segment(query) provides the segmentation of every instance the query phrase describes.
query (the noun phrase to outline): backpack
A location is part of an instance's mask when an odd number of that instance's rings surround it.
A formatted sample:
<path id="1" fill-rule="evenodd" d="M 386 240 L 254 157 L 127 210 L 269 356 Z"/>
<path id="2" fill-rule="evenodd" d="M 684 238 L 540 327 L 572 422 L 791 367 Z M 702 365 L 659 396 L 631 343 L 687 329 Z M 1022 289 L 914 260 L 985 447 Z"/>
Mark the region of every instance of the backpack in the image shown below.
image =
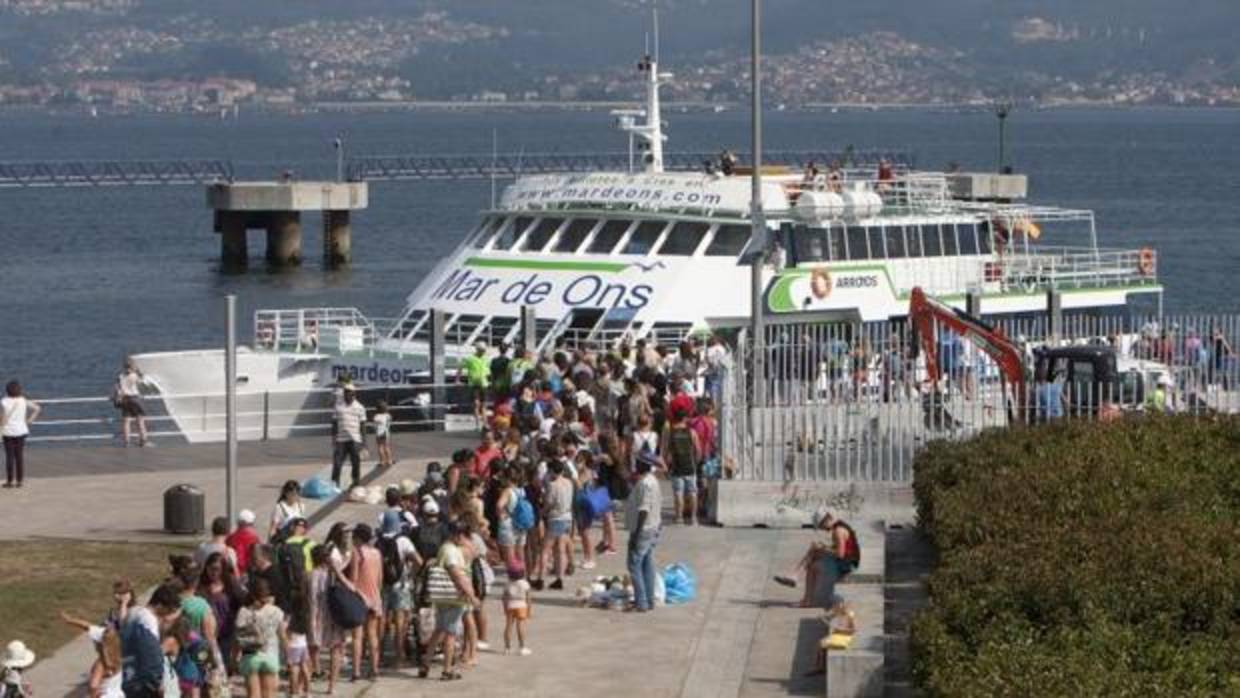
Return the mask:
<path id="1" fill-rule="evenodd" d="M 401 582 L 404 576 L 404 565 L 400 555 L 398 541 L 396 536 L 382 536 L 378 542 L 378 546 L 382 561 L 382 582 L 384 586 L 392 586 Z"/>
<path id="2" fill-rule="evenodd" d="M 696 464 L 693 457 L 693 434 L 688 428 L 672 429 L 668 439 L 669 461 L 670 472 L 674 476 L 684 477 L 696 474 Z"/>
<path id="3" fill-rule="evenodd" d="M 514 529 L 521 531 L 527 531 L 533 528 L 535 524 L 535 515 L 532 503 L 522 494 L 518 494 L 511 516 Z"/>
<path id="4" fill-rule="evenodd" d="M 276 597 L 287 599 L 286 604 L 291 608 L 282 608 L 287 614 L 300 595 L 300 591 L 306 588 L 307 564 L 309 557 L 309 550 L 315 543 L 307 538 L 294 542 L 283 542 L 278 546 L 276 555 L 278 571 L 281 585 L 285 591 L 285 595 Z"/>
<path id="5" fill-rule="evenodd" d="M 852 564 L 854 569 L 859 568 L 861 557 L 861 553 L 859 541 L 854 530 L 846 523 L 842 521 L 837 521 L 831 528 L 842 527 L 849 533 L 849 541 L 845 548 L 845 552 L 844 561 Z"/>

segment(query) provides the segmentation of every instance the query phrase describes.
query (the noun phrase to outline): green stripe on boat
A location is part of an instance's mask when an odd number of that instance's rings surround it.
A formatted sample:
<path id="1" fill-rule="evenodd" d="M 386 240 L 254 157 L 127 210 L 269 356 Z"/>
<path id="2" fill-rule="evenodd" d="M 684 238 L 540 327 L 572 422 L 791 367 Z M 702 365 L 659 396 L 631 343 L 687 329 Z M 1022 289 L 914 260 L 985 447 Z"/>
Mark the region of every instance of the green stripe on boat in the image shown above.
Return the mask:
<path id="1" fill-rule="evenodd" d="M 583 262 L 571 261 L 498 259 L 490 258 L 472 257 L 465 260 L 465 266 L 479 268 L 526 269 L 558 271 L 604 272 L 617 273 L 625 270 L 631 264 L 604 262 Z"/>

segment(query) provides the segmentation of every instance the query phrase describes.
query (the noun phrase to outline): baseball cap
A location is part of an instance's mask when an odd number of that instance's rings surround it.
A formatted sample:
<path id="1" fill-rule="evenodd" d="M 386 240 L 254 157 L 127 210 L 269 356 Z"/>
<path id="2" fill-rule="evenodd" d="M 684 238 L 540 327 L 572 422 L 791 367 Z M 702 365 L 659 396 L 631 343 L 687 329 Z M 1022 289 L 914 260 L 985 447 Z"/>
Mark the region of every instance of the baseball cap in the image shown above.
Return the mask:
<path id="1" fill-rule="evenodd" d="M 248 525 L 253 525 L 256 520 L 256 515 L 252 510 L 246 509 L 242 509 L 238 514 L 237 518 L 240 523 Z"/>
<path id="2" fill-rule="evenodd" d="M 434 498 L 429 495 L 422 500 L 421 508 L 423 513 L 427 515 L 436 515 L 440 513 L 438 504 Z"/>

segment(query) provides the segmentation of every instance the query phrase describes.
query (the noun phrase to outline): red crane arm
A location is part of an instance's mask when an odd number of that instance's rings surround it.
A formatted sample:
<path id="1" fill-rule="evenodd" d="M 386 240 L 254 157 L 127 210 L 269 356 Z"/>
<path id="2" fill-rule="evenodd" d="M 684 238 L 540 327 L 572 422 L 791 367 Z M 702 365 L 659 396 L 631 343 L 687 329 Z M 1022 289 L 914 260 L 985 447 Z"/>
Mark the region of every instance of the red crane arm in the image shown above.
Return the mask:
<path id="1" fill-rule="evenodd" d="M 991 327 L 979 319 L 930 297 L 919 287 L 914 287 L 911 293 L 909 315 L 910 321 L 919 338 L 925 359 L 928 378 L 936 385 L 941 377 L 935 332 L 935 323 L 951 329 L 986 353 L 999 367 L 1005 378 L 1017 391 L 1018 395 L 1022 394 L 1025 381 L 1024 361 L 1022 351 L 1008 339 L 1001 330 Z"/>

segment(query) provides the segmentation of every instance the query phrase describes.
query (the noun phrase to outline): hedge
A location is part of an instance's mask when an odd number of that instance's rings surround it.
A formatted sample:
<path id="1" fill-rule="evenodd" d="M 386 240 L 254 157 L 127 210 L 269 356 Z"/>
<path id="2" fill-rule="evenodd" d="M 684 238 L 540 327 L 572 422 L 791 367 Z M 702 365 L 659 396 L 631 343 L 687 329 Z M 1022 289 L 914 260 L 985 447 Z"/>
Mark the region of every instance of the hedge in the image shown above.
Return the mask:
<path id="1" fill-rule="evenodd" d="M 916 682 L 930 696 L 1240 696 L 1240 417 L 1131 419 L 1109 425 L 1079 421 L 987 432 L 967 442 L 933 442 L 916 458 L 914 486 L 920 524 L 938 551 L 938 564 L 928 580 L 930 604 L 914 621 L 910 637 Z"/>

